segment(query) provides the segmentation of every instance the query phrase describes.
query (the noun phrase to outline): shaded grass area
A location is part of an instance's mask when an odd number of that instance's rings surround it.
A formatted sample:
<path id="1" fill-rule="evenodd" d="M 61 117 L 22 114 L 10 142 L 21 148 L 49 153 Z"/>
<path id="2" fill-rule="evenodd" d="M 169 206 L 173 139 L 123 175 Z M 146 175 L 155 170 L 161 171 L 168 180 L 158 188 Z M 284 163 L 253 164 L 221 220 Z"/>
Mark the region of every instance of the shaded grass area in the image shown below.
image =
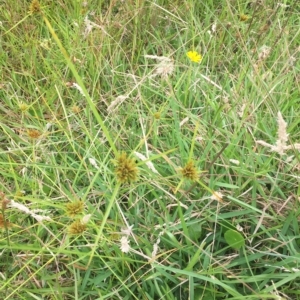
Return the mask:
<path id="1" fill-rule="evenodd" d="M 279 4 L 271 1 L 161 1 L 119 1 L 61 2 L 43 1 L 33 14 L 28 15 L 29 5 L 26 1 L 17 1 L 13 8 L 8 0 L 1 3 L 1 21 L 0 128 L 1 227 L 0 296 L 7 299 L 299 299 L 299 152 L 297 145 L 299 138 L 299 5 L 297 0 Z M 278 111 L 287 124 L 288 144 L 295 146 L 281 155 L 256 142 L 260 139 L 274 146 L 278 140 Z M 116 169 L 120 168 L 120 155 L 124 151 L 131 160 L 130 170 L 138 170 L 138 179 L 121 182 Z M 225 238 L 229 230 L 239 234 L 245 245 L 237 248 Z M 183 171 L 190 161 L 199 175 L 199 179 L 189 180 Z M 185 53 L 192 50 L 203 56 L 200 64 L 190 62 Z M 120 245 L 121 237 L 126 237 L 131 247 L 127 254 Z M 40 222 L 36 215 L 51 218 Z M 57 41 L 61 43 L 70 60 L 64 54 Z M 12 203 L 24 205 L 22 210 Z"/>

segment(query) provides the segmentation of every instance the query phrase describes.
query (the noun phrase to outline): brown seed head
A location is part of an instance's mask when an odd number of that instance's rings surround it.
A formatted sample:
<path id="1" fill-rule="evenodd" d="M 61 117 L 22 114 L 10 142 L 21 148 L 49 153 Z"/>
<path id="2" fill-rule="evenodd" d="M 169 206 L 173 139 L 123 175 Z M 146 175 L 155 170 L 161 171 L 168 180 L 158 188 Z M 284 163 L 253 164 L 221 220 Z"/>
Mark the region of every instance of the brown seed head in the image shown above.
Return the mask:
<path id="1" fill-rule="evenodd" d="M 74 235 L 79 235 L 83 234 L 87 227 L 85 223 L 84 225 L 80 220 L 77 220 L 73 222 L 69 227 L 69 234 Z"/>
<path id="2" fill-rule="evenodd" d="M 41 8 L 40 4 L 38 0 L 32 0 L 32 1 L 29 6 L 29 13 L 32 14 L 40 13 L 41 12 Z"/>
<path id="3" fill-rule="evenodd" d="M 28 129 L 27 132 L 28 136 L 33 139 L 37 139 L 41 136 L 41 132 L 37 130 L 33 129 Z"/>
<path id="4" fill-rule="evenodd" d="M 193 161 L 189 161 L 180 171 L 182 175 L 184 178 L 189 180 L 196 181 L 199 177 L 199 173 L 195 166 Z"/>

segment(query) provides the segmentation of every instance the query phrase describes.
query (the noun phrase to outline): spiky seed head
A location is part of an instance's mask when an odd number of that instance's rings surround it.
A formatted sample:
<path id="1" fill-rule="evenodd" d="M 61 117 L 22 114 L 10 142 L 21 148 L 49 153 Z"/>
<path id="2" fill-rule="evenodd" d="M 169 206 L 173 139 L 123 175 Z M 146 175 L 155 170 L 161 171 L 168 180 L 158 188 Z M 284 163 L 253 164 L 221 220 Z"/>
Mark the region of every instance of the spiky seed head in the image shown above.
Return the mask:
<path id="1" fill-rule="evenodd" d="M 20 102 L 18 106 L 19 106 L 19 108 L 23 114 L 27 109 L 28 111 L 29 106 L 25 103 L 24 102 Z"/>
<path id="2" fill-rule="evenodd" d="M 241 22 L 246 22 L 249 18 L 249 16 L 244 14 L 240 14 L 239 18 Z"/>
<path id="3" fill-rule="evenodd" d="M 74 105 L 73 107 L 72 105 L 71 111 L 75 114 L 79 114 L 81 110 L 81 109 L 78 105 Z"/>
<path id="4" fill-rule="evenodd" d="M 74 235 L 79 235 L 83 234 L 87 227 L 85 223 L 84 225 L 80 220 L 77 220 L 73 222 L 69 227 L 69 234 Z"/>
<path id="5" fill-rule="evenodd" d="M 155 112 L 153 115 L 156 120 L 159 120 L 161 117 L 161 113 L 159 112 Z"/>
<path id="6" fill-rule="evenodd" d="M 136 181 L 138 178 L 138 169 L 135 160 L 131 158 L 129 158 L 125 152 L 123 152 L 117 157 L 115 164 L 116 162 L 115 172 L 117 179 L 120 183 L 130 183 Z"/>
<path id="7" fill-rule="evenodd" d="M 38 0 L 32 0 L 29 6 L 29 13 L 32 14 L 40 13 L 41 12 L 41 8 L 40 3 Z"/>
<path id="8" fill-rule="evenodd" d="M 2 213 L 0 213 L 0 229 L 11 227 L 11 225 L 4 217 Z"/>
<path id="9" fill-rule="evenodd" d="M 199 173 L 193 161 L 189 161 L 180 171 L 183 177 L 184 178 L 192 181 L 196 181 L 199 177 Z"/>
<path id="10" fill-rule="evenodd" d="M 37 139 L 41 136 L 41 132 L 37 130 L 33 129 L 28 129 L 27 132 L 28 136 L 33 139 Z"/>
<path id="11" fill-rule="evenodd" d="M 74 217 L 77 215 L 81 214 L 84 210 L 84 202 L 79 200 L 77 201 L 71 202 L 66 204 L 66 211 L 68 216 L 73 218 Z"/>

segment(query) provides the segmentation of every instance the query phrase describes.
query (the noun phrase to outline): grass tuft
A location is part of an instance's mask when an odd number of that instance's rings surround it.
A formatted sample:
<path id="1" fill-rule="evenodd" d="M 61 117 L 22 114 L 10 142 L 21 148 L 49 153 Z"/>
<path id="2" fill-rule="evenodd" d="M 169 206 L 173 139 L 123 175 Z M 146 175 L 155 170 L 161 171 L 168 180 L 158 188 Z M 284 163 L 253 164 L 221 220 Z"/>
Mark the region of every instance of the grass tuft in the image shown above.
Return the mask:
<path id="1" fill-rule="evenodd" d="M 195 1 L 191 0 L 39 1 L 3 0 L 0 4 L 0 232 L 0 299 L 79 299 L 84 300 L 107 299 L 214 299 L 219 300 L 300 299 L 299 269 L 300 265 L 299 196 L 300 145 L 299 126 L 299 24 L 300 10 L 299 1 L 231 1 L 225 0 Z"/>

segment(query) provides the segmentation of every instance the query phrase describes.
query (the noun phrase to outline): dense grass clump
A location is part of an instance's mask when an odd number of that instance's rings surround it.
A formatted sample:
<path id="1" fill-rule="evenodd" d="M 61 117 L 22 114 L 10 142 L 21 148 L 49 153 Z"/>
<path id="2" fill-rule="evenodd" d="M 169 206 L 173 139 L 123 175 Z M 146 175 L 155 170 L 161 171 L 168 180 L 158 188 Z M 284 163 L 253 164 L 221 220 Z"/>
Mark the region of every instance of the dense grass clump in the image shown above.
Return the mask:
<path id="1" fill-rule="evenodd" d="M 299 19 L 300 9 L 298 1 L 197 1 L 189 0 L 41 1 L 4 0 L 0 4 L 0 68 L 0 252 L 0 299 L 175 299 L 233 300 L 280 299 L 300 299 L 299 171 L 300 167 Z"/>

